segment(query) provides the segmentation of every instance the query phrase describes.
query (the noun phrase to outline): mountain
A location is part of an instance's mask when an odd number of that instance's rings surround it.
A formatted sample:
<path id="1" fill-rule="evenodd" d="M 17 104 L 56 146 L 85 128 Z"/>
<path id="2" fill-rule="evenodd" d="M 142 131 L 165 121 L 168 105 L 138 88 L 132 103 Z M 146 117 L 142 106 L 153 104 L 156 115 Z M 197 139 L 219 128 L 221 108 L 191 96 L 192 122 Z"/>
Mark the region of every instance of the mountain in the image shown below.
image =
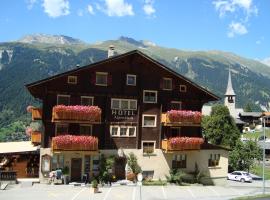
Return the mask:
<path id="1" fill-rule="evenodd" d="M 88 44 L 77 39 L 66 36 L 60 36 L 40 34 L 36 35 L 28 35 L 17 41 L 11 42 L 0 43 L 0 142 L 6 133 L 21 131 L 21 124 L 28 125 L 30 116 L 26 112 L 27 105 L 39 105 L 41 102 L 31 97 L 23 85 L 75 68 L 77 64 L 82 66 L 102 60 L 106 58 L 109 45 L 114 45 L 116 50 L 120 54 L 132 50 L 137 49 L 150 56 L 172 69 L 189 78 L 223 98 L 226 89 L 229 67 L 231 68 L 233 85 L 235 91 L 237 95 L 237 106 L 241 107 L 251 102 L 255 105 L 267 105 L 269 102 L 270 88 L 270 67 L 267 66 L 257 61 L 241 57 L 232 53 L 219 51 L 184 51 L 176 49 L 161 47 L 150 41 L 143 40 L 139 41 L 126 37 L 120 37 L 119 39 L 100 42 L 93 44 Z"/>

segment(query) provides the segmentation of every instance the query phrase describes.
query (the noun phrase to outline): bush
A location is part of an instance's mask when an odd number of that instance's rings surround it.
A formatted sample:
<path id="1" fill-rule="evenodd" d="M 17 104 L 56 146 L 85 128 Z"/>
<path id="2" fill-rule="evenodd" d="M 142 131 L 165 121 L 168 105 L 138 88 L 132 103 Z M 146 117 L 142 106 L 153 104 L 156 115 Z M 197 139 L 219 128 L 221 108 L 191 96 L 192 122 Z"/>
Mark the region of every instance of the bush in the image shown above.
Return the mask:
<path id="1" fill-rule="evenodd" d="M 170 172 L 169 176 L 166 176 L 167 181 L 171 183 L 175 183 L 179 185 L 182 185 L 183 178 L 186 174 L 184 172 L 179 169 L 173 169 L 171 170 L 170 171 Z"/>
<path id="2" fill-rule="evenodd" d="M 127 161 L 128 165 L 131 169 L 133 173 L 137 174 L 141 172 L 142 171 L 140 166 L 138 165 L 137 158 L 135 154 L 131 152 L 131 154 L 130 152 L 127 158 Z"/>
<path id="3" fill-rule="evenodd" d="M 92 184 L 92 188 L 97 188 L 98 187 L 98 183 L 96 179 L 95 179 L 90 183 Z"/>
<path id="4" fill-rule="evenodd" d="M 155 181 L 151 180 L 152 181 L 143 181 L 143 185 L 148 186 L 162 186 L 167 185 L 167 182 L 165 181 L 159 180 Z"/>

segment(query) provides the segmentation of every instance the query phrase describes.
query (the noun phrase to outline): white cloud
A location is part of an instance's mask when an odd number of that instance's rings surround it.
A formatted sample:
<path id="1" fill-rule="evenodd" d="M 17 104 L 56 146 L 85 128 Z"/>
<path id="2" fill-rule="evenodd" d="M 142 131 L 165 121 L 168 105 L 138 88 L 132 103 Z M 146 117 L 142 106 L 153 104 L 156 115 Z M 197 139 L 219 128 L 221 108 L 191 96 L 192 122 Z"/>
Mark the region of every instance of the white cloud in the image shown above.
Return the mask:
<path id="1" fill-rule="evenodd" d="M 87 7 L 87 11 L 91 14 L 94 15 L 95 14 L 94 11 L 93 6 L 89 4 Z"/>
<path id="2" fill-rule="evenodd" d="M 80 9 L 77 11 L 77 15 L 81 17 L 85 14 L 84 13 L 82 9 Z"/>
<path id="3" fill-rule="evenodd" d="M 44 10 L 44 12 L 48 14 L 48 16 L 54 18 L 70 14 L 69 7 L 69 1 L 67 0 L 44 0 L 43 4 Z"/>
<path id="4" fill-rule="evenodd" d="M 35 0 L 26 0 L 27 8 L 29 10 L 31 10 L 36 2 L 38 1 Z"/>
<path id="5" fill-rule="evenodd" d="M 125 2 L 125 0 L 104 0 L 105 2 L 105 4 L 103 8 L 100 4 L 96 4 L 96 8 L 101 11 L 105 13 L 109 16 L 118 16 L 116 17 L 130 16 L 134 15 L 133 8 L 132 4 Z"/>
<path id="6" fill-rule="evenodd" d="M 146 15 L 151 16 L 153 16 L 156 11 L 153 5 L 154 4 L 154 0 L 145 0 L 145 5 L 144 3 L 143 9 Z"/>
<path id="7" fill-rule="evenodd" d="M 260 61 L 262 62 L 262 63 L 267 65 L 270 66 L 270 57 L 266 58 Z"/>
<path id="8" fill-rule="evenodd" d="M 231 38 L 237 35 L 243 35 L 248 33 L 248 31 L 245 26 L 245 25 L 242 24 L 238 22 L 231 22 L 231 24 L 229 26 L 229 30 L 227 35 Z"/>

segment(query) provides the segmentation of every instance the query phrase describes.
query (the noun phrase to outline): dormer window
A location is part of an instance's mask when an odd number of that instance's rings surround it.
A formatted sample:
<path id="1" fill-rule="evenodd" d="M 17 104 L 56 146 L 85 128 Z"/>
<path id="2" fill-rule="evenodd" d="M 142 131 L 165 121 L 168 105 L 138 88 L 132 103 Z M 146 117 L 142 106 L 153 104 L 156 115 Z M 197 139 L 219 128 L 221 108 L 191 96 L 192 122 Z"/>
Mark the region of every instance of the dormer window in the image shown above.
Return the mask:
<path id="1" fill-rule="evenodd" d="M 187 90 L 187 86 L 185 85 L 180 85 L 180 92 L 186 92 Z"/>
<path id="2" fill-rule="evenodd" d="M 77 76 L 68 76 L 68 82 L 67 80 L 68 84 L 77 84 Z"/>
<path id="3" fill-rule="evenodd" d="M 126 85 L 132 86 L 136 86 L 136 76 L 137 75 L 127 74 L 126 83 Z"/>
<path id="4" fill-rule="evenodd" d="M 104 72 L 96 72 L 96 82 L 95 80 L 96 85 L 103 86 L 107 86 L 108 84 L 108 73 Z"/>
<path id="5" fill-rule="evenodd" d="M 163 90 L 172 90 L 172 79 L 170 78 L 163 78 Z"/>

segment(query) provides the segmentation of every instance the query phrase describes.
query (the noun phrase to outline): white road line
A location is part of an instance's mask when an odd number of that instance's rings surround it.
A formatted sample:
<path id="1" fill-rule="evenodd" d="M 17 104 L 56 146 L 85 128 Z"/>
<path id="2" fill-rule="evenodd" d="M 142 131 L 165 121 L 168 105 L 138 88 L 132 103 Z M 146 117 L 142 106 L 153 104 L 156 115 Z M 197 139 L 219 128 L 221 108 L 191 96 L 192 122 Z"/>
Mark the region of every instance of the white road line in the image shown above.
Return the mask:
<path id="1" fill-rule="evenodd" d="M 85 190 L 87 189 L 85 188 L 83 189 L 82 189 L 74 195 L 71 199 L 71 200 L 75 200 L 79 195 L 79 194 Z"/>
<path id="2" fill-rule="evenodd" d="M 218 196 L 222 196 L 210 186 L 207 187 L 207 188 L 217 195 Z"/>
<path id="3" fill-rule="evenodd" d="M 136 198 L 136 187 L 133 188 L 132 200 L 135 200 Z"/>
<path id="4" fill-rule="evenodd" d="M 162 186 L 162 190 L 164 199 L 167 199 L 167 196 L 164 189 L 164 186 Z"/>
<path id="5" fill-rule="evenodd" d="M 196 197 L 190 188 L 191 187 L 187 187 L 187 191 L 191 194 L 192 198 L 196 198 Z"/>
<path id="6" fill-rule="evenodd" d="M 107 192 L 105 195 L 103 200 L 106 200 L 107 199 L 109 194 L 112 189 L 112 186 Z"/>

